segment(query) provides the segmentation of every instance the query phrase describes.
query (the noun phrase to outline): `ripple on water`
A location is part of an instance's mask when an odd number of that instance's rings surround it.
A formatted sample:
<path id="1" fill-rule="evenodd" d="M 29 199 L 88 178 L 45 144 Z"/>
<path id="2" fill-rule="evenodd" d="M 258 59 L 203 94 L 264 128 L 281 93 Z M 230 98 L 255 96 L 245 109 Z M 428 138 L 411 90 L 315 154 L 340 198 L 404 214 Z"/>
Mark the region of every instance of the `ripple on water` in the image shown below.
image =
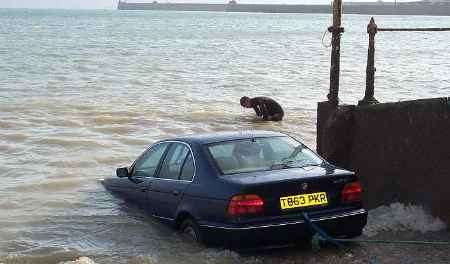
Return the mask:
<path id="1" fill-rule="evenodd" d="M 54 137 L 50 138 L 49 137 L 45 138 L 39 139 L 33 141 L 33 144 L 41 145 L 46 146 L 57 146 L 70 149 L 75 148 L 100 148 L 104 147 L 104 144 L 103 144 L 98 141 L 92 140 L 85 139 L 87 140 L 83 140 L 72 138 L 58 138 Z"/>
<path id="2" fill-rule="evenodd" d="M 13 129 L 20 128 L 22 125 L 22 123 L 20 122 L 8 120 L 0 120 L 0 129 Z"/>
<path id="3" fill-rule="evenodd" d="M 100 115 L 102 116 L 97 116 L 88 121 L 90 121 L 95 125 L 109 125 L 128 124 L 135 124 L 136 122 L 136 118 L 132 116 L 120 116 L 112 115 L 114 116 L 106 115 Z"/>
<path id="4" fill-rule="evenodd" d="M 49 192 L 51 193 L 78 189 L 84 184 L 90 181 L 89 179 L 79 178 L 68 178 L 70 179 L 54 180 L 56 179 L 32 183 L 22 184 L 15 187 L 15 190 L 20 193 L 21 192 Z"/>
<path id="5" fill-rule="evenodd" d="M 73 108 L 77 110 L 76 113 L 78 115 L 90 118 L 94 117 L 99 117 L 106 116 L 104 117 L 127 118 L 132 118 L 137 116 L 137 112 L 132 109 L 128 110 L 114 110 L 109 108 L 103 109 L 97 109 L 99 108 L 91 105 L 73 105 Z"/>
<path id="6" fill-rule="evenodd" d="M 78 251 L 74 250 L 58 248 L 43 248 L 45 249 L 31 250 L 23 254 L 12 254 L 2 257 L 0 255 L 0 261 L 7 263 L 21 263 L 40 264 L 44 264 L 57 263 L 69 261 L 76 259 L 82 255 Z"/>
<path id="7" fill-rule="evenodd" d="M 58 264 L 95 264 L 95 262 L 91 259 L 88 257 L 80 257 L 75 260 L 71 261 L 61 262 Z M 151 262 L 146 262 L 142 261 L 144 262 L 139 262 L 142 263 L 153 263 Z M 154 263 L 156 264 L 156 262 L 152 262 Z"/>
<path id="8" fill-rule="evenodd" d="M 76 128 L 83 127 L 83 123 L 73 118 L 69 117 L 66 117 L 64 118 L 50 119 L 46 121 L 49 126 L 56 127 L 61 127 Z"/>
<path id="9" fill-rule="evenodd" d="M 22 204 L 20 202 L 11 200 L 9 201 L 1 201 L 0 204 L 0 210 L 6 210 L 17 209 L 21 208 Z"/>
<path id="10" fill-rule="evenodd" d="M 16 155 L 17 154 L 23 153 L 24 149 L 21 146 L 9 144 L 0 144 L 0 152 L 4 154 Z"/>
<path id="11" fill-rule="evenodd" d="M 315 147 L 316 102 L 323 100 L 328 92 L 329 52 L 319 48 L 321 35 L 329 20 L 328 15 L 278 14 L 239 14 L 148 12 L 127 13 L 103 11 L 0 11 L 0 27 L 10 29 L 3 32 L 8 39 L 0 48 L 0 61 L 5 61 L 6 71 L 0 71 L 0 157 L 2 183 L 0 189 L 0 255 L 16 251 L 16 255 L 0 256 L 0 263 L 55 263 L 73 261 L 78 264 L 92 260 L 99 263 L 194 263 L 198 264 L 233 263 L 315 263 L 316 254 L 287 254 L 295 257 L 271 257 L 269 253 L 261 259 L 238 256 L 233 252 L 189 247 L 172 230 L 168 231 L 139 214 L 130 211 L 124 203 L 110 196 L 100 188 L 96 178 L 110 176 L 119 165 L 127 165 L 152 142 L 173 135 L 218 131 L 264 129 L 285 132 L 304 139 L 308 146 Z M 449 61 L 441 51 L 447 50 L 448 36 L 443 34 L 435 46 L 418 39 L 405 53 L 401 46 L 392 47 L 386 39 L 379 39 L 380 58 L 377 76 L 376 98 L 382 101 L 449 95 Z M 342 62 L 342 101 L 354 103 L 364 95 L 366 48 L 364 26 L 367 22 L 366 17 L 349 15 L 349 26 L 353 27 L 345 37 L 349 48 Z M 260 122 L 254 118 L 254 110 L 240 108 L 239 99 L 243 95 L 272 97 L 281 103 L 287 114 L 284 122 Z M 448 24 L 448 17 L 427 18 L 427 23 Z M 405 18 L 391 16 L 382 18 L 385 22 L 404 23 Z M 407 22 L 413 27 L 425 21 L 418 17 Z M 167 32 L 167 20 L 175 23 Z M 407 35 L 398 37 L 404 42 L 409 39 Z M 91 259 L 77 259 L 84 255 Z M 425 71 L 422 64 L 430 65 Z M 109 34 L 101 34 L 105 28 Z"/>
<path id="12" fill-rule="evenodd" d="M 120 137 L 116 139 L 120 141 L 119 142 L 125 145 L 130 145 L 143 146 L 143 147 L 148 145 L 154 142 L 154 140 L 148 139 L 144 139 L 129 137 Z M 108 161 L 108 159 L 104 159 L 107 161 Z M 112 156 L 111 158 L 113 158 Z"/>
<path id="13" fill-rule="evenodd" d="M 98 132 L 109 135 L 127 135 L 131 133 L 137 129 L 133 126 L 109 125 L 111 126 L 101 126 L 91 127 L 90 130 Z"/>
<path id="14" fill-rule="evenodd" d="M 94 168 L 98 166 L 97 162 L 94 160 L 90 159 L 86 160 L 74 159 L 61 159 L 63 160 L 53 159 L 55 160 L 48 161 L 47 164 L 48 166 L 56 168 Z M 64 175 L 67 177 L 69 174 Z"/>
<path id="15" fill-rule="evenodd" d="M 29 137 L 29 135 L 25 133 L 5 133 L 1 136 L 8 141 L 11 141 L 16 143 L 23 142 Z"/>

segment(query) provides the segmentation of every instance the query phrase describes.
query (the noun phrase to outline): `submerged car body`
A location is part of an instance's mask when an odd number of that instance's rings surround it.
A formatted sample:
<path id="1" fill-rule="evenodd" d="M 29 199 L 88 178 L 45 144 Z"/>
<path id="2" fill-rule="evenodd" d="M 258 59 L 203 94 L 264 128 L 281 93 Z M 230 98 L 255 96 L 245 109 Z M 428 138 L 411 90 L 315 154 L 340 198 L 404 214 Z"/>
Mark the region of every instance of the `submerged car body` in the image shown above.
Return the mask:
<path id="1" fill-rule="evenodd" d="M 105 187 L 112 192 L 139 205 L 154 217 L 166 221 L 198 241 L 209 243 L 224 243 L 231 246 L 246 243 L 277 243 L 304 240 L 314 233 L 306 223 L 303 213 L 307 213 L 312 222 L 334 237 L 351 237 L 360 235 L 367 220 L 367 212 L 363 207 L 361 199 L 361 188 L 357 177 L 354 173 L 329 164 L 301 143 L 290 137 L 281 133 L 261 131 L 249 132 L 226 132 L 187 136 L 159 141 L 151 146 L 129 167 L 117 169 L 117 177 L 104 180 Z"/>

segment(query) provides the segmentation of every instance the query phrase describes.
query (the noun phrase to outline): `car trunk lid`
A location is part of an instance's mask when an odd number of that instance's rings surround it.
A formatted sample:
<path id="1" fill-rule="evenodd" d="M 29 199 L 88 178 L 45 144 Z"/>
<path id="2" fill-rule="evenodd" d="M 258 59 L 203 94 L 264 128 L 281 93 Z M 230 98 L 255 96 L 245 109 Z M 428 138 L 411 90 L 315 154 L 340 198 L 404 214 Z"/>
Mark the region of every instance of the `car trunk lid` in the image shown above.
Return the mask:
<path id="1" fill-rule="evenodd" d="M 344 186 L 348 183 L 356 180 L 356 176 L 351 172 L 339 169 L 326 165 L 316 166 L 259 172 L 225 176 L 229 182 L 233 182 L 242 186 L 242 192 L 246 194 L 254 194 L 260 196 L 264 201 L 264 216 L 283 216 L 305 212 L 313 212 L 336 209 L 343 206 L 341 199 L 341 193 Z"/>

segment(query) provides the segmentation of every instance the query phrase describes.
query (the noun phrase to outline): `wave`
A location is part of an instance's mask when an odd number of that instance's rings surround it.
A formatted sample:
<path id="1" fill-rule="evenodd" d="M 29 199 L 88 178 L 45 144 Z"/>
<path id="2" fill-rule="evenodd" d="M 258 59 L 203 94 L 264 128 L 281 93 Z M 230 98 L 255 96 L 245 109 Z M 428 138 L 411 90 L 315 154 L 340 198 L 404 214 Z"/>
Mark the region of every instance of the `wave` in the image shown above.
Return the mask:
<path id="1" fill-rule="evenodd" d="M 111 116 L 103 115 L 101 116 L 97 116 L 89 120 L 87 121 L 89 121 L 96 125 L 109 125 L 128 124 L 132 124 L 136 123 L 136 118 L 133 116 Z"/>
<path id="2" fill-rule="evenodd" d="M 422 206 L 410 205 L 406 205 L 399 203 L 393 203 L 387 206 L 381 206 L 369 211 L 368 223 L 364 230 L 364 234 L 369 237 L 374 236 L 381 232 L 386 231 L 394 232 L 403 231 L 415 231 L 423 233 L 445 230 L 446 226 L 444 222 L 438 218 L 436 218 L 427 213 Z"/>
<path id="3" fill-rule="evenodd" d="M 29 136 L 28 134 L 22 133 L 12 133 L 10 134 L 3 134 L 2 136 L 9 141 L 16 142 L 24 142 Z"/>
<path id="4" fill-rule="evenodd" d="M 9 129 L 16 128 L 20 127 L 20 123 L 12 121 L 10 121 L 0 120 L 0 128 L 3 129 Z"/>
<path id="5" fill-rule="evenodd" d="M 52 192 L 68 190 L 77 189 L 83 184 L 90 180 L 79 178 L 70 178 L 72 179 L 56 180 L 47 180 L 43 182 L 39 182 L 30 184 L 22 184 L 15 187 L 16 192 L 28 192 L 35 191 L 40 192 L 45 191 Z"/>
<path id="6" fill-rule="evenodd" d="M 92 160 L 69 160 L 65 159 L 63 160 L 52 160 L 47 162 L 47 165 L 56 168 L 93 168 L 99 165 L 98 164 L 98 163 Z"/>
<path id="7" fill-rule="evenodd" d="M 150 139 L 149 140 L 145 139 L 136 138 L 126 137 L 123 137 L 119 138 L 119 140 L 122 144 L 126 145 L 130 145 L 145 146 L 150 145 L 150 144 L 155 141 Z"/>
<path id="8" fill-rule="evenodd" d="M 39 248 L 35 250 L 39 251 L 37 252 L 30 251 L 25 254 L 17 254 L 19 255 L 12 254 L 5 256 L 0 256 L 0 263 L 24 263 L 41 264 L 58 263 L 62 263 L 76 259 L 80 257 L 79 251 L 54 248 Z M 76 264 L 91 264 L 95 262 L 88 263 L 90 262 L 79 262 Z"/>
<path id="9" fill-rule="evenodd" d="M 33 144 L 58 146 L 66 148 L 81 148 L 79 147 L 88 148 L 99 148 L 104 147 L 104 144 L 100 143 L 96 141 L 90 140 L 71 139 L 69 138 L 42 138 L 44 139 L 34 140 Z"/>
<path id="10" fill-rule="evenodd" d="M 17 145 L 11 146 L 13 145 L 0 145 L 0 153 L 7 154 L 15 154 L 19 153 L 23 151 L 23 149 L 18 147 Z"/>
<path id="11" fill-rule="evenodd" d="M 95 262 L 91 259 L 88 257 L 80 257 L 75 260 L 71 261 L 61 262 L 58 264 L 95 264 Z M 140 262 L 143 263 L 145 262 Z"/>
<path id="12" fill-rule="evenodd" d="M 136 129 L 132 126 L 102 126 L 100 127 L 91 127 L 90 130 L 100 132 L 106 134 L 112 134 L 125 135 L 130 133 Z"/>
<path id="13" fill-rule="evenodd" d="M 68 128 L 76 127 L 76 128 L 84 126 L 83 125 L 83 123 L 73 119 L 72 117 L 68 117 L 66 118 L 60 118 L 46 121 L 48 125 L 52 126 L 53 127 L 70 127 Z"/>

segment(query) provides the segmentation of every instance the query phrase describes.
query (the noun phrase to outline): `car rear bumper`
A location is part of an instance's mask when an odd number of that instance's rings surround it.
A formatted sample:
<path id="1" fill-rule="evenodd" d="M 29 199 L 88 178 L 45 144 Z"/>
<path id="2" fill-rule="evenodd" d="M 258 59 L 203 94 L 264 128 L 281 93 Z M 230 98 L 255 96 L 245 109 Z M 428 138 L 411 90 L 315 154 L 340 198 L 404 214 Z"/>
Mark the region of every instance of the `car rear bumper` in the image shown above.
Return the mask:
<path id="1" fill-rule="evenodd" d="M 309 238 L 314 232 L 303 218 L 295 220 L 280 222 L 274 222 L 255 225 L 245 225 L 239 226 L 225 225 L 206 223 L 199 223 L 200 228 L 206 241 L 212 243 L 225 243 L 231 245 L 270 243 L 281 243 L 301 241 Z M 330 235 L 334 237 L 350 237 L 360 235 L 367 221 L 367 210 L 361 209 L 352 211 L 328 216 L 316 217 L 311 217 L 311 221 Z"/>

